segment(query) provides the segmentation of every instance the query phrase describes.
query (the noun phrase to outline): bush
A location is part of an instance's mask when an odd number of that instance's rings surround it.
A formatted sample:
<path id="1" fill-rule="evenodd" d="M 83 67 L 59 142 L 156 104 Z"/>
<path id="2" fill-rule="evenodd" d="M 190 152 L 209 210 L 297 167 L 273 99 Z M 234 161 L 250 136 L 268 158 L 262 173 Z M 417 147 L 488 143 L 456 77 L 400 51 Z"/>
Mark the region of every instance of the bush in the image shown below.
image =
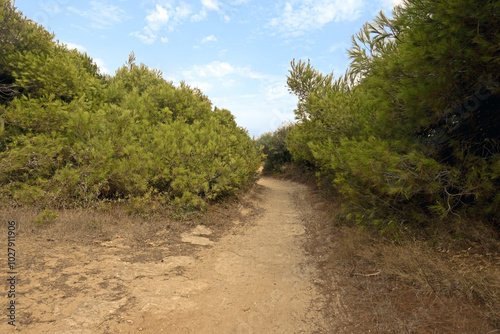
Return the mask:
<path id="1" fill-rule="evenodd" d="M 54 211 L 47 209 L 46 209 L 41 213 L 37 216 L 37 217 L 33 219 L 33 223 L 41 226 L 53 223 L 56 219 L 58 216 Z"/>
<path id="2" fill-rule="evenodd" d="M 286 139 L 288 134 L 292 128 L 291 124 L 280 126 L 274 133 L 266 133 L 260 136 L 256 141 L 256 145 L 264 155 L 265 158 L 263 172 L 283 172 L 284 164 L 291 162 L 292 158 L 287 146 Z"/>
<path id="3" fill-rule="evenodd" d="M 466 0 L 453 1 L 407 0 L 404 5 L 395 9 L 393 19 L 389 19 L 382 13 L 353 37 L 353 46 L 349 52 L 352 61 L 346 76 L 334 80 L 332 75 L 322 75 L 308 63 L 292 61 L 288 83 L 289 89 L 300 98 L 295 117 L 299 120 L 288 135 L 288 148 L 295 161 L 305 161 L 315 166 L 321 176 L 345 196 L 344 214 L 364 226 L 375 226 L 385 232 L 396 232 L 402 225 L 431 233 L 444 224 L 454 224 L 460 217 L 495 225 L 500 219 L 500 134 L 497 130 L 500 123 L 500 71 L 497 53 L 499 22 L 497 13 L 500 9 L 498 2 L 484 2 L 468 10 L 472 3 Z"/>
<path id="4" fill-rule="evenodd" d="M 91 58 L 53 42 L 53 37 L 42 28 L 24 18 L 7 2 L 1 1 L 0 30 L 9 38 L 8 45 L 0 47 L 0 61 L 5 65 L 0 71 L 0 78 L 8 78 L 9 87 L 0 86 L 0 117 L 2 128 L 0 134 L 0 197 L 10 198 L 20 204 L 57 208 L 90 205 L 96 201 L 122 199 L 130 201 L 131 211 L 139 211 L 148 206 L 146 202 L 160 197 L 160 203 L 193 209 L 204 209 L 210 202 L 234 194 L 252 180 L 259 166 L 259 156 L 247 132 L 238 126 L 229 110 L 214 108 L 211 102 L 198 88 L 192 88 L 183 82 L 177 87 L 163 79 L 160 71 L 150 69 L 144 64 L 137 65 L 132 52 L 127 64 L 116 71 L 115 77 L 101 76 Z M 22 38 L 15 38 L 16 31 L 22 31 Z M 9 89 L 10 93 L 1 95 Z"/>

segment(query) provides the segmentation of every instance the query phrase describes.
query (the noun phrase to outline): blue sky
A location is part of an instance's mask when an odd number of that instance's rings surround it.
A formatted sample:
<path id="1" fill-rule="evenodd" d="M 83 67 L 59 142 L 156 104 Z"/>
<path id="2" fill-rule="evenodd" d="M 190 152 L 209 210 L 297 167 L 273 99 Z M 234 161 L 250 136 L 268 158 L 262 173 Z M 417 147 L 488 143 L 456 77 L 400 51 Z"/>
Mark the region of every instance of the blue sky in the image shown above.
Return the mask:
<path id="1" fill-rule="evenodd" d="M 297 98 L 287 92 L 286 79 L 292 59 L 310 59 L 313 66 L 324 73 L 334 72 L 335 76 L 343 75 L 349 63 L 346 50 L 351 46 L 351 36 L 359 31 L 364 23 L 372 20 L 381 9 L 389 16 L 396 0 L 288 0 L 284 1 L 244 0 L 148 0 L 129 1 L 123 0 L 17 0 L 14 5 L 27 17 L 41 24 L 48 30 L 55 33 L 55 38 L 69 47 L 88 53 L 100 67 L 101 72 L 113 75 L 117 69 L 125 64 L 131 51 L 135 53 L 137 62 L 162 71 L 163 77 L 177 85 L 182 79 L 188 84 L 199 88 L 209 97 L 215 106 L 228 109 L 235 115 L 238 125 L 246 128 L 253 137 L 275 129 L 280 125 L 294 119 L 293 111 L 297 102 Z"/>

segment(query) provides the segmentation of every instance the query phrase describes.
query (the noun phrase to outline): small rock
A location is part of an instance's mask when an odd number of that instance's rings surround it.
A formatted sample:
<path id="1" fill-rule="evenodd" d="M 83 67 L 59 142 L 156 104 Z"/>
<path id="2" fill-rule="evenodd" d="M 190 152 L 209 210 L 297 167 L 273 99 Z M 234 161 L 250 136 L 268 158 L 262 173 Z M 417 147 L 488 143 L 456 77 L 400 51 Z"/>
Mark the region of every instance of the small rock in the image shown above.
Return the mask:
<path id="1" fill-rule="evenodd" d="M 203 237 L 194 236 L 186 234 L 182 234 L 181 237 L 182 241 L 185 242 L 200 245 L 210 245 L 214 244 L 214 242 L 207 238 Z"/>
<path id="2" fill-rule="evenodd" d="M 191 231 L 191 234 L 194 235 L 208 235 L 212 234 L 212 230 L 208 228 L 207 227 L 202 225 L 199 225 Z"/>

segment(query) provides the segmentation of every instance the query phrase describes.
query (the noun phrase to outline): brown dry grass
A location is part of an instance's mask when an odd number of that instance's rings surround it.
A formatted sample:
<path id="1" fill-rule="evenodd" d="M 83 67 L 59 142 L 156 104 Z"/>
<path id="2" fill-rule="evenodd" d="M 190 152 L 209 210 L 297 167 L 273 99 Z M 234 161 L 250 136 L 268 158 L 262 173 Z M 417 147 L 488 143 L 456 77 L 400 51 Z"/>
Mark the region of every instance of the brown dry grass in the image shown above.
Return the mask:
<path id="1" fill-rule="evenodd" d="M 227 232 L 233 219 L 243 222 L 247 219 L 240 214 L 239 208 L 242 204 L 251 208 L 251 201 L 258 189 L 254 187 L 246 194 L 240 198 L 232 197 L 212 205 L 204 212 L 188 212 L 176 211 L 169 207 L 160 205 L 153 201 L 146 201 L 138 205 L 134 203 L 106 202 L 96 203 L 93 208 L 81 209 L 49 210 L 57 215 L 55 219 L 42 224 L 39 219 L 46 211 L 40 208 L 14 206 L 4 202 L 0 207 L 0 220 L 5 222 L 13 220 L 17 222 L 17 238 L 32 246 L 30 253 L 36 254 L 37 247 L 50 247 L 55 244 L 93 245 L 119 238 L 126 245 L 131 247 L 135 255 L 133 261 L 144 261 L 161 259 L 161 254 L 153 251 L 155 245 L 166 246 L 174 252 L 189 252 L 193 245 L 181 241 L 181 234 L 198 225 L 208 226 L 214 232 L 212 237 L 217 238 Z M 22 266 L 30 267 L 30 258 L 23 258 Z M 24 249 L 20 249 L 21 254 L 26 253 Z"/>
<path id="2" fill-rule="evenodd" d="M 376 232 L 360 229 L 344 222 L 339 215 L 339 204 L 334 193 L 324 194 L 309 177 L 300 178 L 295 175 L 293 179 L 308 182 L 314 190 L 310 200 L 315 212 L 314 217 L 307 222 L 311 243 L 308 250 L 317 260 L 320 266 L 323 292 L 329 297 L 328 306 L 325 311 L 333 332 L 340 333 L 500 333 L 500 246 L 498 235 L 486 228 L 471 224 L 464 224 L 453 231 L 446 231 L 430 240 L 404 237 L 397 243 L 387 239 Z"/>
<path id="3" fill-rule="evenodd" d="M 335 249 L 328 259 L 337 269 L 339 280 L 351 290 L 350 297 L 344 300 L 345 306 L 359 314 L 371 314 L 372 323 L 367 325 L 378 332 L 437 333 L 487 333 L 496 329 L 500 323 L 500 275 L 499 256 L 474 253 L 471 249 L 459 251 L 445 251 L 430 247 L 427 243 L 414 241 L 404 241 L 397 245 L 369 232 L 352 227 L 337 227 L 338 238 Z M 358 315 L 350 319 L 361 319 Z"/>

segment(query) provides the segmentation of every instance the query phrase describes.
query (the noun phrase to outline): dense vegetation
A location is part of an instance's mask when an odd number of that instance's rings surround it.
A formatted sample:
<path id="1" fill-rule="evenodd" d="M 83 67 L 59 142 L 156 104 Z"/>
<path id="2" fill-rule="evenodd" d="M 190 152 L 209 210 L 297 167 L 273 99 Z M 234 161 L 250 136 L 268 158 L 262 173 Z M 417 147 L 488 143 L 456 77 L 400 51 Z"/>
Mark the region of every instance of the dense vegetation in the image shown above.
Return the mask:
<path id="1" fill-rule="evenodd" d="M 102 75 L 91 58 L 54 41 L 54 35 L 16 11 L 9 1 L 1 0 L 0 11 L 0 196 L 19 204 L 28 204 L 44 207 L 61 207 L 84 206 L 102 199 L 140 199 L 153 197 L 180 207 L 202 208 L 209 202 L 223 196 L 232 194 L 247 183 L 259 166 L 259 155 L 246 131 L 236 125 L 234 118 L 228 110 L 213 108 L 209 99 L 198 90 L 183 83 L 178 88 L 163 79 L 160 72 L 135 63 L 135 56 L 131 54 L 127 63 L 112 76 Z"/>
<path id="2" fill-rule="evenodd" d="M 292 128 L 292 124 L 283 125 L 273 132 L 268 132 L 261 135 L 255 142 L 257 150 L 258 148 L 263 153 L 264 159 L 263 172 L 273 172 L 278 173 L 283 172 L 286 164 L 292 161 L 291 153 L 289 151 L 286 144 L 286 139 L 287 135 Z"/>
<path id="3" fill-rule="evenodd" d="M 445 227 L 482 222 L 499 227 L 500 213 L 500 1 L 446 0 L 409 0 L 394 10 L 392 20 L 380 13 L 373 23 L 367 23 L 353 39 L 353 45 L 349 52 L 352 61 L 346 75 L 337 78 L 319 73 L 309 62 L 293 61 L 288 81 L 289 90 L 298 96 L 299 102 L 295 112 L 297 121 L 287 137 L 287 147 L 295 160 L 314 165 L 322 179 L 344 196 L 344 215 L 364 226 L 374 226 L 381 231 L 398 233 L 403 228 L 411 227 L 432 233 Z"/>

